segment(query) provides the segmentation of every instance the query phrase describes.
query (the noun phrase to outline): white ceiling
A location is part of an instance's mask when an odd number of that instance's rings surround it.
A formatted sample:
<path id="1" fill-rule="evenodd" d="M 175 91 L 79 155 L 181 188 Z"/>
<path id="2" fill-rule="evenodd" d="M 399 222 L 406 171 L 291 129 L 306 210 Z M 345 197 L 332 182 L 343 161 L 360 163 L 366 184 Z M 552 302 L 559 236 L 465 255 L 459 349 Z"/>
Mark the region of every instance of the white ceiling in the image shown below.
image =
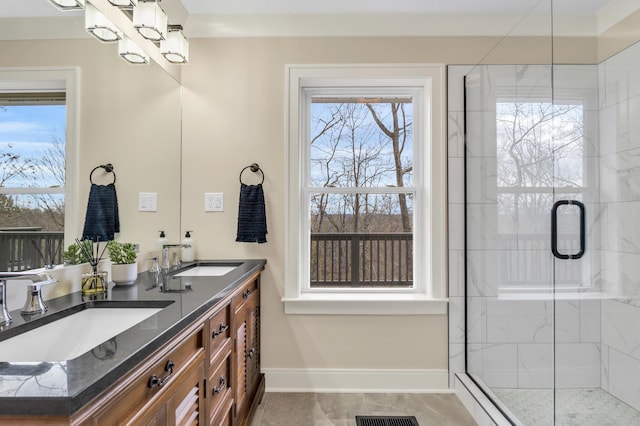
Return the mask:
<path id="1" fill-rule="evenodd" d="M 189 0 L 181 0 L 184 6 L 190 14 L 340 14 L 344 13 L 351 14 L 384 13 L 401 14 L 484 14 L 525 13 L 531 10 L 539 3 L 549 3 L 549 0 L 321 0 Z M 555 0 L 561 9 L 570 9 L 577 13 L 595 14 L 608 0 Z"/>
<path id="2" fill-rule="evenodd" d="M 279 14 L 365 14 L 373 13 L 412 14 L 497 14 L 526 13 L 540 3 L 548 3 L 550 0 L 321 0 L 184 0 L 180 0 L 189 14 L 253 15 L 260 14 L 272 15 Z M 35 17 L 56 16 L 60 14 L 47 0 L 0 0 L 0 17 Z M 594 14 L 612 0 L 555 0 L 554 9 L 560 13 L 571 11 L 577 14 Z"/>
<path id="3" fill-rule="evenodd" d="M 525 28 L 529 33 L 548 30 L 551 0 L 162 0 L 163 7 L 169 12 L 170 22 L 183 24 L 187 37 L 270 36 L 366 36 L 439 35 L 507 35 L 516 27 Z M 60 12 L 46 0 L 0 0 L 0 18 L 5 18 L 0 28 L 0 39 L 30 38 L 28 32 L 33 31 L 39 38 L 51 33 L 50 38 L 65 37 L 66 28 L 74 26 L 74 32 L 69 31 L 69 38 L 81 37 L 82 12 Z M 554 29 L 561 28 L 572 35 L 596 35 L 640 7 L 640 0 L 553 0 L 553 16 L 566 16 L 561 26 L 554 22 Z M 23 20 L 36 17 L 38 30 Z M 55 18 L 65 17 L 56 22 Z"/>

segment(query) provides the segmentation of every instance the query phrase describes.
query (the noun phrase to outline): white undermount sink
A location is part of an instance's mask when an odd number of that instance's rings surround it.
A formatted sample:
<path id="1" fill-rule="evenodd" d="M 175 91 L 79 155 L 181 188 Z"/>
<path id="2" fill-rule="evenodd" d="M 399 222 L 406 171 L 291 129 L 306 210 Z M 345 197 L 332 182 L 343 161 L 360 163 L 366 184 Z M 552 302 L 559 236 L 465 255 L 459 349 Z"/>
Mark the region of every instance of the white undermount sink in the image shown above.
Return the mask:
<path id="1" fill-rule="evenodd" d="M 175 277 L 198 277 L 217 276 L 221 276 L 227 274 L 235 269 L 240 265 L 204 265 L 193 267 L 179 273 L 175 274 Z"/>
<path id="2" fill-rule="evenodd" d="M 47 361 L 56 362 L 70 360 L 79 356 L 159 312 L 162 308 L 88 308 L 0 342 L 0 361 L 13 362 L 43 362 Z"/>

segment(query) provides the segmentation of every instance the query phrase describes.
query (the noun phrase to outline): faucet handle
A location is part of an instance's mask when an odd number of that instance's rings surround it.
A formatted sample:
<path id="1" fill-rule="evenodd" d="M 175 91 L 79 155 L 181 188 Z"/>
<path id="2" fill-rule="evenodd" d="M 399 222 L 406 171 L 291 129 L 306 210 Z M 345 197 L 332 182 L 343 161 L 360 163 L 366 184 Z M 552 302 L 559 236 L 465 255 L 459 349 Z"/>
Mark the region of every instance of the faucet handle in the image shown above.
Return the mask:
<path id="1" fill-rule="evenodd" d="M 0 279 L 0 327 L 8 324 L 12 321 L 12 317 L 9 313 L 7 306 L 6 293 L 6 280 Z"/>
<path id="2" fill-rule="evenodd" d="M 149 259 L 151 261 L 151 265 L 149 271 L 152 273 L 159 273 L 160 271 L 158 258 L 156 257 L 154 257 Z"/>
<path id="3" fill-rule="evenodd" d="M 28 315 L 44 313 L 48 308 L 46 304 L 42 298 L 41 290 L 44 285 L 52 284 L 58 281 L 51 278 L 45 281 L 35 282 L 27 285 L 27 297 L 23 306 L 20 312 L 23 314 L 30 314 Z"/>
<path id="4" fill-rule="evenodd" d="M 179 255 L 177 251 L 175 251 L 173 252 L 172 261 L 172 266 L 177 267 L 181 266 L 180 265 L 180 259 Z"/>

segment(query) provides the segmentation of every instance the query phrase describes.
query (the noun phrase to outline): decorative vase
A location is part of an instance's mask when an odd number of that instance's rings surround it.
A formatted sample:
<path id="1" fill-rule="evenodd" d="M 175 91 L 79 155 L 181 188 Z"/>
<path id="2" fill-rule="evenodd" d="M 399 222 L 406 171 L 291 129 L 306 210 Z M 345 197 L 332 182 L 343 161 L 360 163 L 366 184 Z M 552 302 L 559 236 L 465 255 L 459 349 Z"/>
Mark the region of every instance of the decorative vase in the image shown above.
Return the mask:
<path id="1" fill-rule="evenodd" d="M 88 273 L 82 274 L 81 281 L 81 289 L 83 294 L 92 294 L 103 293 L 108 290 L 107 281 L 107 272 L 103 271 L 98 272 L 95 268 L 93 271 Z"/>
<path id="2" fill-rule="evenodd" d="M 111 280 L 117 285 L 131 285 L 136 281 L 137 277 L 137 263 L 133 263 L 131 264 L 112 264 L 111 269 Z"/>

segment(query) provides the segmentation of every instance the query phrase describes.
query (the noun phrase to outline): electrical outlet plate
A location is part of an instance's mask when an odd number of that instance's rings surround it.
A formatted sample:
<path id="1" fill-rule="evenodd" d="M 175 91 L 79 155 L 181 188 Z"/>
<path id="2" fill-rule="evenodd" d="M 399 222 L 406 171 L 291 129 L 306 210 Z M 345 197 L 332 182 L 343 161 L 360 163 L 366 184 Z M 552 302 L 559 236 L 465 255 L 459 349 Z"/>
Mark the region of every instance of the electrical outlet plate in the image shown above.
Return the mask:
<path id="1" fill-rule="evenodd" d="M 224 207 L 223 202 L 223 193 L 205 193 L 204 199 L 205 207 L 205 212 L 219 212 L 223 211 Z"/>
<path id="2" fill-rule="evenodd" d="M 157 193 L 143 192 L 139 192 L 139 206 L 138 211 L 143 212 L 157 212 Z"/>

